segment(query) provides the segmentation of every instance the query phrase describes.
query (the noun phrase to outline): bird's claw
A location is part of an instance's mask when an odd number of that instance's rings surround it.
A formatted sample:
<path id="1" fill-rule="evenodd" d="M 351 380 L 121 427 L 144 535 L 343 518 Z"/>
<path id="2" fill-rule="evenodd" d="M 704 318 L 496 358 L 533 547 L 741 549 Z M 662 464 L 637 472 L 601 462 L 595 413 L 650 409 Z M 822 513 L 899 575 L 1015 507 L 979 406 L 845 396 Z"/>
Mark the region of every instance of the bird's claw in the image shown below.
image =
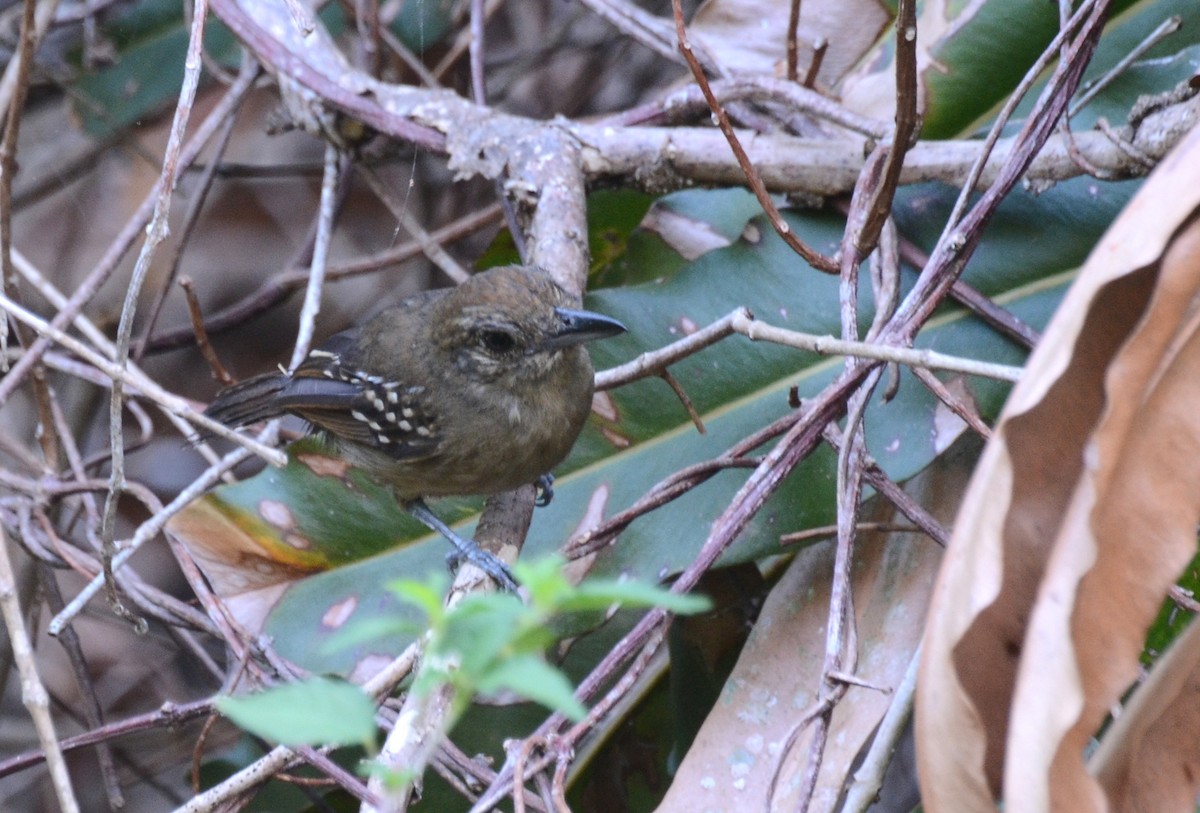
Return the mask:
<path id="1" fill-rule="evenodd" d="M 464 561 L 475 565 L 494 581 L 504 591 L 514 593 L 518 592 L 518 586 L 508 565 L 494 554 L 475 545 L 464 550 L 453 550 L 446 555 L 447 567 L 454 573 Z"/>
<path id="2" fill-rule="evenodd" d="M 536 489 L 535 506 L 540 507 L 544 507 L 549 505 L 553 499 L 554 493 L 553 485 L 554 481 L 554 476 L 549 473 L 545 473 L 537 478 L 534 484 Z"/>

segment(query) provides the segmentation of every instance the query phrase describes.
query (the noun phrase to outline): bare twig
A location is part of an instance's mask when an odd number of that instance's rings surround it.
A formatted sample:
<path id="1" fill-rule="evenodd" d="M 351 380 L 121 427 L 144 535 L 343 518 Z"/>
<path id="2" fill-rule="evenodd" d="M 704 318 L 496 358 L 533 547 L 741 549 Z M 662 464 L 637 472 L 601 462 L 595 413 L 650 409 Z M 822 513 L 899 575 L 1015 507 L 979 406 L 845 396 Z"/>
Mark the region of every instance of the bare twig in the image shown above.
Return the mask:
<path id="1" fill-rule="evenodd" d="M 336 192 L 339 177 L 344 170 L 345 161 L 337 147 L 329 143 L 325 149 L 325 163 L 321 191 L 317 233 L 306 294 L 299 319 L 298 334 L 288 369 L 295 369 L 307 356 L 311 346 L 316 317 L 319 312 L 328 255 L 336 209 Z"/>
<path id="2" fill-rule="evenodd" d="M 948 387 L 929 370 L 917 367 L 913 367 L 913 374 L 944 404 L 985 440 L 991 437 L 991 430 L 973 406 L 951 392 Z"/>
<path id="3" fill-rule="evenodd" d="M 791 0 L 790 4 L 788 24 L 785 41 L 786 55 L 786 76 L 789 82 L 796 83 L 798 75 L 798 32 L 801 13 L 801 0 Z"/>
<path id="4" fill-rule="evenodd" d="M 199 351 L 209 365 L 214 377 L 224 386 L 232 384 L 235 380 L 221 362 L 210 342 L 204 322 L 204 318 L 199 301 L 196 295 L 194 283 L 190 277 L 184 276 L 179 279 L 179 286 L 183 289 L 196 340 L 196 344 Z"/>
<path id="5" fill-rule="evenodd" d="M 158 292 L 151 306 L 141 335 L 131 351 L 131 358 L 138 361 L 144 355 L 149 337 L 153 332 L 174 281 L 177 277 L 186 249 L 200 219 L 200 214 L 207 200 L 223 156 L 232 137 L 236 121 L 235 110 L 231 112 L 217 136 L 212 158 L 200 170 L 197 187 L 182 218 L 182 225 L 172 250 L 173 254 L 169 271 L 164 275 Z M 243 56 L 241 74 L 257 75 L 260 69 L 247 54 Z"/>
<path id="6" fill-rule="evenodd" d="M 891 704 L 876 730 L 866 757 L 855 773 L 847 788 L 846 798 L 841 809 L 842 813 L 865 813 L 876 800 L 897 744 L 911 715 L 921 650 L 918 644 L 900 683 L 895 690 Z"/>
<path id="7" fill-rule="evenodd" d="M 212 713 L 212 700 L 201 700 L 179 705 L 167 702 L 158 710 L 111 723 L 90 731 L 62 739 L 61 748 L 64 753 L 93 745 L 133 733 L 162 728 L 174 728 L 194 719 Z M 47 754 L 39 748 L 0 761 L 0 778 L 46 761 Z"/>
<path id="8" fill-rule="evenodd" d="M 813 44 L 813 52 L 810 63 L 801 84 L 804 89 L 811 89 L 814 87 L 829 46 L 829 40 L 823 36 L 819 36 Z"/>
<path id="9" fill-rule="evenodd" d="M 641 378 L 660 375 L 673 364 L 707 347 L 736 332 L 733 326 L 734 320 L 740 318 L 753 319 L 745 308 L 738 308 L 720 319 L 663 348 L 647 352 L 622 365 L 596 373 L 595 391 L 603 391 L 625 385 Z"/>
<path id="10" fill-rule="evenodd" d="M 51 621 L 48 630 L 52 635 L 56 634 L 80 612 L 84 606 L 105 584 L 120 567 L 146 542 L 158 534 L 166 524 L 168 520 L 211 487 L 224 475 L 249 455 L 245 450 L 239 448 L 229 453 L 216 464 L 210 467 L 157 513 L 139 526 L 132 537 L 120 547 L 106 564 L 103 572 L 86 585 L 66 607 Z"/>
<path id="11" fill-rule="evenodd" d="M 1048 64 L 1058 55 L 1059 49 L 1065 48 L 1069 38 L 1091 15 L 1094 21 L 1098 8 L 1101 19 L 1106 12 L 1108 3 L 1103 0 L 1086 0 L 1061 27 L 1059 32 L 1034 63 L 1000 110 L 984 143 L 982 151 L 970 171 L 933 254 L 937 253 L 954 240 L 953 235 L 961 220 L 991 152 L 1017 106 Z M 1048 134 L 1057 120 L 1057 115 L 1046 116 L 1046 102 L 1058 97 L 1060 107 L 1065 107 L 1066 99 L 1054 95 L 1057 79 L 1060 84 L 1072 63 L 1062 58 L 1044 94 L 1027 120 L 1021 136 L 1026 136 L 1031 124 L 1042 128 Z M 1075 66 L 1077 71 L 1071 89 L 1076 85 L 1087 58 Z"/>
<path id="12" fill-rule="evenodd" d="M 949 356 L 935 351 L 904 348 L 869 342 L 849 342 L 831 337 L 801 333 L 771 326 L 739 314 L 734 316 L 731 326 L 734 331 L 756 341 L 766 340 L 824 355 L 844 355 L 927 368 L 959 372 L 1013 382 L 1020 380 L 1022 368 Z"/>
<path id="13" fill-rule="evenodd" d="M 866 218 L 860 231 L 854 236 L 853 246 L 859 258 L 864 257 L 874 250 L 884 223 L 890 217 L 892 203 L 906 155 L 916 134 L 918 116 L 916 39 L 917 34 L 915 0 L 900 0 L 895 21 L 896 35 L 896 120 L 890 146 L 886 150 L 886 156 L 880 169 L 880 180 L 866 209 Z"/>
<path id="14" fill-rule="evenodd" d="M 69 659 L 82 702 L 81 713 L 89 728 L 94 730 L 103 726 L 103 711 L 96 693 L 95 683 L 89 670 L 79 637 L 73 628 L 69 627 L 60 636 L 59 640 Z M 110 746 L 105 741 L 95 745 L 96 756 L 109 805 L 114 811 L 124 807 L 125 801 Z M 63 600 L 56 576 L 52 568 L 44 562 L 39 562 L 37 566 L 39 581 L 50 611 L 57 614 L 63 607 Z"/>
<path id="15" fill-rule="evenodd" d="M 857 666 L 857 634 L 851 574 L 854 546 L 861 505 L 865 450 L 862 420 L 880 372 L 877 368 L 868 375 L 863 385 L 851 396 L 847 412 L 845 441 L 839 451 L 837 466 L 837 538 L 821 684 L 817 693 L 822 709 L 809 746 L 809 756 L 798 797 L 798 810 L 806 811 L 816 786 L 833 709 L 846 692 L 847 681 L 831 676 L 845 672 L 852 675 Z M 769 810 L 775 786 L 772 781 L 767 804 Z M 778 755 L 781 762 L 789 756 L 786 748 Z"/>
<path id="16" fill-rule="evenodd" d="M 134 320 L 138 299 L 152 259 L 159 244 L 167 237 L 170 203 L 175 185 L 184 136 L 199 82 L 204 29 L 207 15 L 207 0 L 195 0 L 183 82 L 164 156 L 162 172 L 157 185 L 153 214 L 146 231 L 146 237 L 127 289 L 118 330 L 115 364 L 123 372 L 128 361 Z M 109 418 L 109 438 L 111 459 L 110 489 L 105 503 L 101 529 L 103 545 L 102 553 L 107 577 L 111 577 L 111 562 L 116 553 L 114 536 L 118 501 L 125 488 L 123 415 L 124 397 L 124 376 L 114 379 L 111 391 Z M 126 608 L 117 591 L 115 580 L 108 580 L 109 602 L 114 612 L 133 624 L 138 633 L 146 632 L 146 622 Z"/>
<path id="17" fill-rule="evenodd" d="M 1176 14 L 1165 19 L 1149 34 L 1110 69 L 1106 73 L 1089 84 L 1070 107 L 1066 118 L 1072 118 L 1103 90 L 1122 74 L 1148 51 L 1164 39 L 1179 30 L 1182 25 L 1182 18 Z"/>
<path id="18" fill-rule="evenodd" d="M 182 418 L 209 433 L 234 441 L 273 465 L 282 466 L 287 462 L 285 455 L 194 410 L 186 400 L 166 391 L 146 375 L 135 368 L 122 369 L 96 351 L 4 296 L 0 296 L 0 308 L 31 327 L 44 338 L 48 338 L 74 353 L 112 380 L 120 380 L 132 388 L 135 394 L 153 401 L 168 414 Z M 22 356 L 21 362 L 34 351 L 30 350 Z"/>
<path id="19" fill-rule="evenodd" d="M 695 55 L 685 29 L 681 0 L 671 0 L 674 15 L 679 48 L 703 93 L 730 148 L 734 153 L 748 184 L 779 235 L 790 247 L 815 269 L 831 273 L 837 270 L 837 264 L 814 250 L 797 237 L 785 221 L 769 195 L 761 177 L 750 160 L 733 128 L 726 111 L 713 94 L 704 70 Z"/>
<path id="20" fill-rule="evenodd" d="M 32 647 L 26 627 L 23 613 L 18 603 L 15 585 L 15 575 L 8 552 L 8 542 L 2 525 L 0 525 L 0 608 L 21 680 L 23 700 L 32 718 L 41 748 L 48 764 L 59 806 L 64 813 L 78 813 L 79 809 L 49 711 L 49 698 L 38 674 Z"/>
<path id="21" fill-rule="evenodd" d="M 806 87 L 771 76 L 747 76 L 710 82 L 710 91 L 723 104 L 740 101 L 769 101 L 829 122 L 853 132 L 877 139 L 887 136 L 891 129 L 887 123 L 864 116 L 847 109 L 837 102 Z M 629 126 L 639 124 L 666 124 L 688 115 L 711 114 L 700 86 L 693 84 L 670 92 L 657 100 L 617 114 L 600 118 L 595 124 L 613 126 Z"/>
<path id="22" fill-rule="evenodd" d="M 0 88 L 0 111 L 5 112 L 4 132 L 0 147 L 0 274 L 3 290 L 16 301 L 22 301 L 13 266 L 12 227 L 12 184 L 18 166 L 17 155 L 20 129 L 31 73 L 34 51 L 49 18 L 42 19 L 40 28 L 34 0 L 26 0 L 22 7 L 19 47 L 15 57 L 7 67 Z M 47 466 L 52 469 L 60 465 L 52 413 L 52 397 L 44 376 L 44 371 L 39 364 L 33 371 L 33 390 L 39 421 L 45 429 L 39 436 Z M 7 348 L 9 319 L 0 317 L 0 353 Z M 17 336 L 23 346 L 29 346 L 32 338 L 23 327 L 17 326 Z M 9 372 L 7 357 L 0 358 L 0 372 Z M 49 14 L 52 18 L 54 4 L 50 2 Z"/>

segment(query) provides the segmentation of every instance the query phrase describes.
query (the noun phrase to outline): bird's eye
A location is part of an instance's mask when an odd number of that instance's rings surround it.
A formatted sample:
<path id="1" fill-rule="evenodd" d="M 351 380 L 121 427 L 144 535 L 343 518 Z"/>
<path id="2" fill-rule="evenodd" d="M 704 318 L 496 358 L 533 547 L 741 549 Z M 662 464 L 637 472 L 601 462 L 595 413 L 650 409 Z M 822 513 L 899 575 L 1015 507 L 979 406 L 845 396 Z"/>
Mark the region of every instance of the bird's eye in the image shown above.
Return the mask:
<path id="1" fill-rule="evenodd" d="M 483 345 L 488 351 L 497 354 L 502 354 L 510 352 L 516 347 L 516 339 L 511 333 L 501 330 L 486 330 L 481 333 L 480 338 Z"/>

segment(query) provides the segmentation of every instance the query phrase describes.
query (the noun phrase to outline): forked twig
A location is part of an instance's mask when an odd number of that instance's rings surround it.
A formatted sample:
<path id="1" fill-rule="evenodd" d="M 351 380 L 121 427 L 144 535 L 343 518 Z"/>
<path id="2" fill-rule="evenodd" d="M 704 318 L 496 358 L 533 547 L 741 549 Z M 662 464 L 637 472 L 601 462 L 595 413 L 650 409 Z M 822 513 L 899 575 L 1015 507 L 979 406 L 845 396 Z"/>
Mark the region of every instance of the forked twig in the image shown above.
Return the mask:
<path id="1" fill-rule="evenodd" d="M 837 272 L 837 263 L 808 246 L 791 229 L 771 199 L 759 174 L 751 162 L 733 128 L 727 113 L 713 94 L 703 68 L 693 52 L 693 48 L 686 34 L 681 0 L 671 0 L 679 48 L 714 115 L 720 128 L 744 173 L 747 182 L 776 231 L 785 242 L 815 269 L 831 273 Z"/>

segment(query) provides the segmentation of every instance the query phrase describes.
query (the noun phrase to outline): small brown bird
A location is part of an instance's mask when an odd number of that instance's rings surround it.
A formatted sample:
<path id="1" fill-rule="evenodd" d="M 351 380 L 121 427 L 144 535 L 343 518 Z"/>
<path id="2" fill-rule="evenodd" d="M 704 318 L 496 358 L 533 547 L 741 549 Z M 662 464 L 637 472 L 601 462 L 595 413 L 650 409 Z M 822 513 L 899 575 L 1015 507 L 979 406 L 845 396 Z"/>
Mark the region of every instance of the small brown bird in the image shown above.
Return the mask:
<path id="1" fill-rule="evenodd" d="M 303 418 L 325 434 L 345 460 L 390 485 L 412 515 L 448 538 L 463 555 L 509 589 L 515 586 L 504 564 L 453 532 L 428 509 L 422 497 L 450 495 L 491 495 L 537 481 L 546 484 L 548 472 L 568 454 L 590 411 L 594 373 L 584 342 L 625 332 L 623 324 L 599 314 L 572 308 L 574 299 L 540 270 L 508 265 L 475 275 L 457 287 L 424 292 L 378 314 L 364 325 L 335 335 L 311 353 L 293 372 L 262 375 L 221 390 L 205 414 L 234 427 L 290 413 Z"/>

